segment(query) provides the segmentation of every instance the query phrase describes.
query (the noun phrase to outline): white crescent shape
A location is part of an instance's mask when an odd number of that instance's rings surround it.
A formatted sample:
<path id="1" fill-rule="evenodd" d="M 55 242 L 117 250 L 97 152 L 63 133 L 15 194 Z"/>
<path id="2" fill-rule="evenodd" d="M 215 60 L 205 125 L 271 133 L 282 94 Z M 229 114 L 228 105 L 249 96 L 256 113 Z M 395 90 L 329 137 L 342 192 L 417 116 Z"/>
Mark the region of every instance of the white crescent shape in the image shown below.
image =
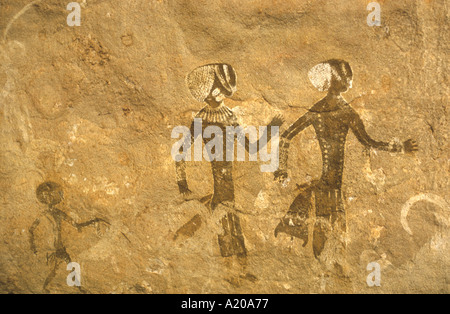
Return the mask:
<path id="1" fill-rule="evenodd" d="M 411 235 L 413 234 L 408 224 L 407 220 L 407 216 L 412 206 L 416 203 L 420 201 L 427 201 L 432 203 L 438 206 L 442 209 L 448 211 L 449 207 L 447 202 L 442 198 L 436 195 L 432 194 L 420 194 L 415 196 L 410 199 L 403 205 L 401 213 L 401 223 L 405 231 Z M 450 224 L 448 218 L 441 217 L 448 226 Z"/>
<path id="2" fill-rule="evenodd" d="M 8 23 L 4 31 L 3 36 L 3 43 L 6 43 L 7 39 L 7 35 L 10 28 L 15 21 L 16 20 L 22 15 L 35 4 L 40 2 L 43 0 L 36 0 L 31 2 L 22 8 Z"/>

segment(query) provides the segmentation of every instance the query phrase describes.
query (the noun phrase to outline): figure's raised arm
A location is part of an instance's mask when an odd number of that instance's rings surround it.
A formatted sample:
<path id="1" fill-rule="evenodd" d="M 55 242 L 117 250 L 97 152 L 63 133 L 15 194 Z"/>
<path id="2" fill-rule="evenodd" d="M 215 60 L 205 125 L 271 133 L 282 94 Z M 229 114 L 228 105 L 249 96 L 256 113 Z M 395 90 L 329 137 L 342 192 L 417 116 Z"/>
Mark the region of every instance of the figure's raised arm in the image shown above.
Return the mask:
<path id="1" fill-rule="evenodd" d="M 416 142 L 410 139 L 402 143 L 394 141 L 390 142 L 377 141 L 371 138 L 367 132 L 363 123 L 361 119 L 357 113 L 352 110 L 351 115 L 350 123 L 350 127 L 353 132 L 357 138 L 364 146 L 382 150 L 390 152 L 408 152 L 408 153 L 417 151 L 418 147 Z"/>
<path id="2" fill-rule="evenodd" d="M 74 227 L 78 229 L 79 229 L 77 222 L 70 216 L 64 212 L 60 210 L 55 209 L 55 211 L 57 214 L 59 216 L 65 221 Z"/>
<path id="3" fill-rule="evenodd" d="M 308 112 L 291 125 L 286 131 L 282 134 L 280 142 L 280 149 L 279 160 L 280 158 L 279 169 L 274 173 L 275 180 L 282 181 L 286 179 L 287 177 L 288 158 L 290 143 L 291 140 L 302 131 L 311 125 L 313 120 L 313 113 Z"/>
<path id="4" fill-rule="evenodd" d="M 29 238 L 30 244 L 30 248 L 33 252 L 35 255 L 37 252 L 37 250 L 35 245 L 34 232 L 39 225 L 40 223 L 40 218 L 37 218 L 33 223 L 29 229 L 30 236 Z"/>
<path id="5" fill-rule="evenodd" d="M 108 225 L 110 225 L 111 224 L 107 221 L 103 219 L 99 218 L 95 218 L 86 222 L 78 223 L 70 216 L 64 212 L 60 210 L 57 211 L 58 215 L 65 221 L 70 224 L 74 227 L 77 228 L 78 231 L 81 231 L 82 228 L 89 226 L 96 223 L 104 223 Z"/>
<path id="6" fill-rule="evenodd" d="M 282 139 L 289 141 L 291 140 L 302 131 L 312 124 L 312 120 L 313 114 L 314 113 L 308 112 L 291 125 L 282 135 Z"/>
<path id="7" fill-rule="evenodd" d="M 272 127 L 276 127 L 280 128 L 284 123 L 284 118 L 280 115 L 276 115 L 271 121 L 264 129 L 264 132 L 257 141 L 253 142 L 249 139 L 245 132 L 240 132 L 238 138 L 238 142 L 244 145 L 246 151 L 250 154 L 251 150 L 250 147 L 255 147 L 257 153 L 263 148 L 271 141 L 272 135 Z"/>
<path id="8" fill-rule="evenodd" d="M 179 191 L 183 196 L 188 196 L 192 194 L 188 186 L 186 172 L 186 156 L 183 155 L 186 154 L 190 151 L 189 148 L 194 144 L 195 140 L 194 135 L 195 137 L 195 125 L 193 120 L 190 129 L 190 133 L 183 138 L 184 143 L 182 147 L 180 147 L 179 153 L 185 157 L 179 161 L 175 161 L 176 171 L 176 178 Z"/>
<path id="9" fill-rule="evenodd" d="M 103 219 L 99 218 L 94 218 L 94 219 L 84 222 L 80 223 L 76 223 L 76 226 L 80 232 L 82 228 L 92 225 L 96 223 L 103 223 L 107 225 L 109 225 L 111 224 L 107 221 Z"/>

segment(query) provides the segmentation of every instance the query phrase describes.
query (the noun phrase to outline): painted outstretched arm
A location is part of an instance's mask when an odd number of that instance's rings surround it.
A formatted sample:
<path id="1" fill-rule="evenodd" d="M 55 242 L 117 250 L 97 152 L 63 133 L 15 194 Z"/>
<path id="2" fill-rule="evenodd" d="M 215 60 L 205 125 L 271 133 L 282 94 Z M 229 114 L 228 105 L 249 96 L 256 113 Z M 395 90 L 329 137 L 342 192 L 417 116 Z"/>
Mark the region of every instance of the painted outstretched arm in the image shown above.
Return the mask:
<path id="1" fill-rule="evenodd" d="M 410 139 L 402 143 L 397 142 L 393 141 L 389 143 L 380 141 L 376 141 L 371 138 L 366 131 L 363 123 L 360 117 L 355 113 L 354 113 L 350 123 L 350 127 L 357 138 L 364 146 L 382 150 L 390 152 L 404 152 L 409 153 L 414 152 L 418 150 L 418 145 L 414 140 Z"/>
<path id="2" fill-rule="evenodd" d="M 59 211 L 59 213 L 64 220 L 68 223 L 72 225 L 73 227 L 77 228 L 78 232 L 82 230 L 82 228 L 92 225 L 96 223 L 104 223 L 108 225 L 110 225 L 111 224 L 107 221 L 103 219 L 99 218 L 95 218 L 86 222 L 78 223 L 71 217 L 64 212 L 63 211 Z"/>
<path id="3" fill-rule="evenodd" d="M 186 162 L 183 158 L 182 160 L 178 161 L 175 162 L 176 170 L 176 179 L 180 194 L 181 194 L 186 197 L 192 194 L 192 191 L 189 189 L 187 181 L 186 170 Z M 187 145 L 190 146 L 188 148 L 194 144 L 195 138 L 191 136 L 189 136 L 191 140 L 189 142 L 189 138 L 185 138 L 185 141 L 188 141 Z M 190 130 L 190 134 L 195 134 L 194 129 L 194 122 L 192 122 Z M 180 154 L 183 154 L 182 148 L 180 148 Z M 190 150 L 186 149 L 186 152 Z"/>
<path id="4" fill-rule="evenodd" d="M 292 125 L 282 134 L 280 142 L 279 165 L 279 169 L 274 173 L 274 177 L 276 181 L 284 181 L 288 176 L 287 172 L 288 162 L 288 158 L 290 143 L 292 139 L 302 131 L 308 127 L 312 124 L 312 114 L 309 112 L 300 118 Z"/>
<path id="5" fill-rule="evenodd" d="M 79 231 L 81 231 L 82 228 L 92 225 L 96 223 L 106 223 L 104 224 L 109 225 L 111 224 L 107 221 L 103 219 L 99 218 L 94 218 L 94 219 L 84 222 L 80 223 L 76 223 L 76 226 Z"/>
<path id="6" fill-rule="evenodd" d="M 285 122 L 284 118 L 280 115 L 276 115 L 272 120 L 266 127 L 264 130 L 264 132 L 256 142 L 251 142 L 247 135 L 243 136 L 241 137 L 243 138 L 238 138 L 238 142 L 242 144 L 242 142 L 242 141 L 246 141 L 243 143 L 245 148 L 245 149 L 249 154 L 250 152 L 250 147 L 257 147 L 257 151 L 255 152 L 258 152 L 263 148 L 271 141 L 272 135 L 272 127 L 276 127 L 280 128 L 284 123 Z"/>
<path id="7" fill-rule="evenodd" d="M 37 250 L 35 245 L 34 232 L 39 225 L 40 223 L 40 218 L 37 218 L 33 223 L 31 227 L 29 229 L 30 236 L 29 239 L 30 244 L 30 248 L 33 252 L 35 255 L 37 252 Z"/>
<path id="8" fill-rule="evenodd" d="M 179 190 L 179 192 L 185 196 L 192 194 L 192 191 L 189 189 L 186 176 L 186 161 L 182 160 L 177 162 L 176 163 L 176 172 L 177 182 Z"/>

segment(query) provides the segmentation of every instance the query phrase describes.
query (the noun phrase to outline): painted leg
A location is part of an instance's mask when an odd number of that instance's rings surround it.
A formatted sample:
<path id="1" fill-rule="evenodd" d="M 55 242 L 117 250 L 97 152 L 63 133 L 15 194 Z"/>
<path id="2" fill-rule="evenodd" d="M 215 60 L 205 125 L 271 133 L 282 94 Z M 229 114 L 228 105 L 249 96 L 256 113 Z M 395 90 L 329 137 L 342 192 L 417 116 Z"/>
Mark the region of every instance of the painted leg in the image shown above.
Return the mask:
<path id="1" fill-rule="evenodd" d="M 325 246 L 330 228 L 330 217 L 328 216 L 323 216 L 321 217 L 317 217 L 317 220 L 314 227 L 313 242 L 313 248 L 314 256 L 318 259 L 320 256 Z"/>
<path id="2" fill-rule="evenodd" d="M 235 255 L 239 257 L 244 257 L 248 254 L 245 247 L 245 243 L 240 224 L 240 221 L 238 216 L 232 213 L 229 213 L 222 218 L 222 225 L 224 233 L 218 236 L 218 240 L 222 257 L 229 257 Z"/>
<path id="3" fill-rule="evenodd" d="M 55 277 L 56 275 L 56 271 L 61 262 L 58 262 L 56 259 L 54 262 L 54 265 L 52 269 L 46 279 L 43 286 L 43 290 L 47 293 L 51 293 L 50 292 L 47 288 L 48 286 L 52 281 Z"/>

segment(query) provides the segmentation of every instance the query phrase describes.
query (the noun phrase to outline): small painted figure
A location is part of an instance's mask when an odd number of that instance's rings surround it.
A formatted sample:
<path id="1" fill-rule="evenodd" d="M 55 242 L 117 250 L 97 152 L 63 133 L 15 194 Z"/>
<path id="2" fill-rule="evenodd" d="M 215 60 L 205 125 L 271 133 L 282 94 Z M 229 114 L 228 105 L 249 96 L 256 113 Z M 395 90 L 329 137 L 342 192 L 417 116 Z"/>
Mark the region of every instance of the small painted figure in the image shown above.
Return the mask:
<path id="1" fill-rule="evenodd" d="M 224 99 L 233 95 L 236 91 L 237 76 L 232 66 L 227 64 L 208 64 L 200 67 L 191 72 L 187 77 L 188 88 L 195 99 L 201 102 L 206 102 L 206 106 L 198 112 L 195 118 L 202 120 L 202 133 L 209 126 L 219 127 L 227 140 L 223 142 L 223 152 L 227 151 L 226 145 L 228 140 L 227 127 L 239 127 L 238 120 L 232 110 L 225 105 Z M 233 179 L 233 161 L 226 161 L 224 157 L 222 161 L 212 160 L 211 164 L 214 182 L 214 194 L 201 200 L 213 211 L 221 205 L 228 209 L 226 215 L 220 220 L 223 228 L 223 234 L 217 236 L 222 257 L 229 257 L 234 256 L 243 257 L 247 255 L 244 238 L 239 217 L 234 209 L 235 193 Z M 189 190 L 186 175 L 186 162 L 184 160 L 176 162 L 177 180 L 180 193 L 187 195 L 193 193 Z M 258 151 L 270 141 L 272 132 L 266 131 L 273 126 L 280 127 L 284 121 L 277 115 L 269 124 L 265 132 L 260 139 L 266 136 L 267 142 L 259 140 L 257 144 Z M 234 134 L 230 136 L 234 144 L 235 139 L 242 144 L 248 152 L 250 146 L 255 144 L 249 141 L 248 137 Z M 192 235 L 201 224 L 200 219 L 193 219 L 191 224 L 184 227 L 178 231 L 187 230 Z M 191 126 L 191 134 L 195 134 L 194 121 Z M 193 145 L 196 137 L 192 136 L 189 145 Z M 205 146 L 213 139 L 204 139 Z"/>
<path id="2" fill-rule="evenodd" d="M 284 181 L 287 177 L 287 170 L 288 150 L 292 139 L 307 127 L 313 126 L 317 136 L 322 154 L 323 165 L 321 178 L 309 184 L 299 186 L 301 191 L 292 204 L 288 212 L 275 229 L 275 236 L 281 233 L 302 239 L 304 247 L 312 237 L 314 255 L 318 258 L 324 249 L 328 234 L 335 228 L 345 233 L 347 228 L 346 217 L 341 190 L 344 166 L 344 156 L 346 139 L 350 129 L 364 146 L 390 152 L 405 152 L 409 153 L 417 151 L 416 141 L 408 140 L 403 143 L 394 141 L 390 143 L 373 140 L 367 133 L 361 119 L 354 109 L 345 101 L 341 94 L 351 89 L 353 76 L 351 67 L 346 61 L 333 59 L 319 64 L 309 72 L 309 77 L 314 86 L 321 91 L 328 91 L 327 96 L 314 105 L 305 115 L 300 118 L 282 134 L 280 142 L 280 168 L 275 173 L 275 180 Z M 308 226 L 311 222 L 311 213 L 315 213 L 314 231 L 311 236 L 308 231 Z"/>
<path id="3" fill-rule="evenodd" d="M 72 262 L 71 258 L 64 245 L 61 232 L 62 222 L 65 221 L 81 232 L 82 228 L 95 224 L 102 223 L 109 225 L 109 223 L 103 219 L 97 218 L 82 223 L 78 223 L 64 212 L 56 207 L 56 206 L 62 202 L 64 198 L 64 194 L 61 186 L 57 183 L 48 181 L 39 185 L 36 191 L 37 199 L 43 204 L 47 205 L 47 209 L 40 214 L 29 229 L 29 235 L 30 247 L 34 254 L 38 254 L 35 243 L 35 237 L 34 233 L 43 218 L 48 219 L 52 225 L 54 238 L 54 252 L 47 254 L 47 264 L 50 264 L 51 270 L 44 283 L 43 287 L 44 291 L 49 292 L 47 288 L 56 275 L 56 271 L 60 264 L 64 262 L 68 264 Z"/>

